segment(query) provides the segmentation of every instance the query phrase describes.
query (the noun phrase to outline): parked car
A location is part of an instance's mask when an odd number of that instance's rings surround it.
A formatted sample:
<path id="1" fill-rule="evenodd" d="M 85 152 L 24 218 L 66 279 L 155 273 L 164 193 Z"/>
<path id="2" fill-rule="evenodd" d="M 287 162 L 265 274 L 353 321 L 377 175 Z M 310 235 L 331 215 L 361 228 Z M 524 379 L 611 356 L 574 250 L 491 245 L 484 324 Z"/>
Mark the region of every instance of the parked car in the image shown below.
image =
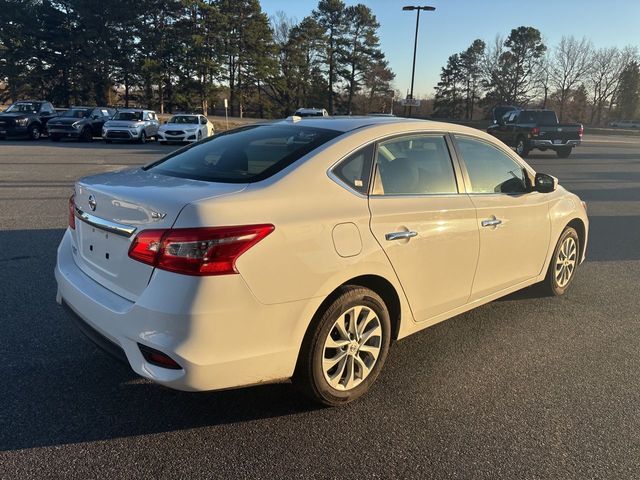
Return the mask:
<path id="1" fill-rule="evenodd" d="M 47 123 L 48 137 L 53 141 L 58 141 L 62 138 L 71 138 L 83 141 L 92 141 L 94 137 L 100 137 L 102 133 L 102 128 L 105 122 L 109 120 L 116 113 L 115 109 L 107 107 L 91 107 L 75 106 L 67 110 Z"/>
<path id="2" fill-rule="evenodd" d="M 151 110 L 141 109 L 123 109 L 118 111 L 111 120 L 105 122 L 102 131 L 102 136 L 106 143 L 110 143 L 114 140 L 125 141 L 136 141 L 140 143 L 144 143 L 149 139 L 156 139 L 159 127 L 159 122 L 155 112 Z"/>
<path id="3" fill-rule="evenodd" d="M 295 119 L 247 126 L 197 142 L 141 168 L 98 174 L 78 181 L 69 203 L 69 225 L 59 246 L 56 269 L 58 303 L 68 306 L 80 329 L 105 349 L 126 360 L 137 374 L 172 388 L 194 392 L 291 380 L 313 398 L 327 405 L 342 405 L 359 397 L 372 386 L 386 359 L 390 342 L 538 282 L 551 296 L 565 293 L 586 253 L 588 222 L 585 203 L 559 185 L 555 177 L 537 172 L 496 139 L 475 129 L 444 123 L 395 118 L 361 118 Z"/>
<path id="4" fill-rule="evenodd" d="M 14 103 L 0 114 L 0 138 L 13 137 L 26 137 L 32 140 L 38 140 L 46 131 L 47 122 L 58 115 L 50 102 L 38 100 L 22 100 Z"/>
<path id="5" fill-rule="evenodd" d="M 159 127 L 158 134 L 158 138 L 161 144 L 172 142 L 193 142 L 198 141 L 213 135 L 214 131 L 214 126 L 204 115 L 196 114 L 175 114 L 167 122 Z"/>
<path id="6" fill-rule="evenodd" d="M 329 115 L 326 109 L 310 108 L 299 108 L 294 114 L 294 116 L 303 117 L 328 117 Z"/>
<path id="7" fill-rule="evenodd" d="M 610 123 L 610 126 L 616 128 L 640 128 L 640 120 L 636 121 L 628 120 L 617 120 Z"/>
<path id="8" fill-rule="evenodd" d="M 538 149 L 542 151 L 549 149 L 555 151 L 559 158 L 568 158 L 573 148 L 581 144 L 584 129 L 582 124 L 559 124 L 556 114 L 553 110 L 515 110 L 505 114 L 498 123 L 488 127 L 487 132 L 499 139 L 509 146 L 514 147 L 517 153 L 523 158 L 527 156 L 532 149 Z"/>

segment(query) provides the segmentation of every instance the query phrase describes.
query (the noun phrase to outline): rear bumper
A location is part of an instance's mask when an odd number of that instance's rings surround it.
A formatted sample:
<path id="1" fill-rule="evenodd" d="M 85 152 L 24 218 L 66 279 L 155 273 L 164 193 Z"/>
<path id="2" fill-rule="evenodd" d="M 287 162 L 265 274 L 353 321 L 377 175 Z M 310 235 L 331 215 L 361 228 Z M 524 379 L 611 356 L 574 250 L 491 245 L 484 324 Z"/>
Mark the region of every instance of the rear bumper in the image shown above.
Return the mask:
<path id="1" fill-rule="evenodd" d="M 123 353 L 127 362 L 136 373 L 153 381 L 178 390 L 193 391 L 215 390 L 285 380 L 292 377 L 304 331 L 299 322 L 308 322 L 308 310 L 317 308 L 322 299 L 315 299 L 271 305 L 260 305 L 239 275 L 215 277 L 193 277 L 156 270 L 147 287 L 135 302 L 122 298 L 88 277 L 75 263 L 72 237 L 68 229 L 59 247 L 55 275 L 58 284 L 57 303 L 66 305 L 77 319 L 81 330 L 104 349 L 122 358 Z M 180 370 L 163 368 L 147 362 L 140 351 L 139 343 L 167 354 L 181 366 Z"/>
<path id="2" fill-rule="evenodd" d="M 543 147 L 544 148 L 549 148 L 570 147 L 572 148 L 581 145 L 581 140 L 569 140 L 564 143 L 555 143 L 551 140 L 534 139 L 530 140 L 530 145 L 535 148 Z"/>

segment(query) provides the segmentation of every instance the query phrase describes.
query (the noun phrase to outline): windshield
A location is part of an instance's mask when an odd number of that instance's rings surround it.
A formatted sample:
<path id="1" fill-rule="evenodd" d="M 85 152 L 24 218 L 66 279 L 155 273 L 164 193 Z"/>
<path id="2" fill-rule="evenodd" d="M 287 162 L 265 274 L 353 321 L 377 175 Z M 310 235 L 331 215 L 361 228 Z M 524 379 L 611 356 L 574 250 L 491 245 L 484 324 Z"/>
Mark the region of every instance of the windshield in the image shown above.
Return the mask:
<path id="1" fill-rule="evenodd" d="M 299 111 L 295 113 L 296 116 L 303 117 L 305 117 L 324 116 L 324 115 L 323 111 Z"/>
<path id="2" fill-rule="evenodd" d="M 198 124 L 198 117 L 194 115 L 181 115 L 179 116 L 175 116 L 171 118 L 168 122 L 168 123 L 173 124 Z"/>
<path id="3" fill-rule="evenodd" d="M 90 108 L 88 109 L 73 108 L 68 110 L 61 115 L 61 117 L 66 118 L 84 118 L 88 116 L 91 112 L 93 109 Z"/>
<path id="4" fill-rule="evenodd" d="M 115 116 L 114 115 L 113 120 L 132 121 L 141 121 L 142 119 L 142 112 L 132 112 L 120 111 L 122 112 L 117 112 Z"/>
<path id="5" fill-rule="evenodd" d="M 15 103 L 10 106 L 5 112 L 36 113 L 40 110 L 40 103 L 24 102 L 21 103 Z"/>
<path id="6" fill-rule="evenodd" d="M 152 170 L 156 173 L 179 177 L 206 181 L 228 183 L 248 183 L 262 180 L 271 176 L 299 159 L 308 153 L 341 134 L 339 131 L 290 125 L 271 124 L 249 126 L 216 135 L 202 142 L 194 144 L 144 168 Z"/>

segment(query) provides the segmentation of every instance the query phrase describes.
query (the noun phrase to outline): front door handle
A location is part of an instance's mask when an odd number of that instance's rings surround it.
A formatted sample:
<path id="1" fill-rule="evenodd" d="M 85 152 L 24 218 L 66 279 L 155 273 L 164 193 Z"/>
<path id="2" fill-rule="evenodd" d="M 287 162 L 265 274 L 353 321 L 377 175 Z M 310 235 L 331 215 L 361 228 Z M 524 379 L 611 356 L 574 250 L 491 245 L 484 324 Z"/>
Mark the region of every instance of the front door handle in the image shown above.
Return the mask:
<path id="1" fill-rule="evenodd" d="M 402 239 L 408 239 L 414 237 L 418 235 L 418 233 L 414 231 L 402 231 L 398 232 L 393 232 L 385 234 L 385 240 L 390 241 Z"/>
<path id="2" fill-rule="evenodd" d="M 502 222 L 501 220 L 494 217 L 493 218 L 487 219 L 482 221 L 481 223 L 482 227 L 487 227 L 500 225 Z"/>

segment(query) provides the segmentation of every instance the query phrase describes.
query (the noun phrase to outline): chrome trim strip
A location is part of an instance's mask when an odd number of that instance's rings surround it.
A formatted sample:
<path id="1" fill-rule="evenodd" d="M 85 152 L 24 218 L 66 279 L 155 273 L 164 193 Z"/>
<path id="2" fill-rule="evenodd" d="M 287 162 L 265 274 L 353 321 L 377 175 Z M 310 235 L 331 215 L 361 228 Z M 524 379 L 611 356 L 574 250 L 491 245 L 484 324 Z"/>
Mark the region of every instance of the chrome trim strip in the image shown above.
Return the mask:
<path id="1" fill-rule="evenodd" d="M 103 230 L 125 237 L 131 237 L 137 228 L 100 218 L 96 216 L 83 211 L 75 206 L 75 216 L 90 225 Z"/>

